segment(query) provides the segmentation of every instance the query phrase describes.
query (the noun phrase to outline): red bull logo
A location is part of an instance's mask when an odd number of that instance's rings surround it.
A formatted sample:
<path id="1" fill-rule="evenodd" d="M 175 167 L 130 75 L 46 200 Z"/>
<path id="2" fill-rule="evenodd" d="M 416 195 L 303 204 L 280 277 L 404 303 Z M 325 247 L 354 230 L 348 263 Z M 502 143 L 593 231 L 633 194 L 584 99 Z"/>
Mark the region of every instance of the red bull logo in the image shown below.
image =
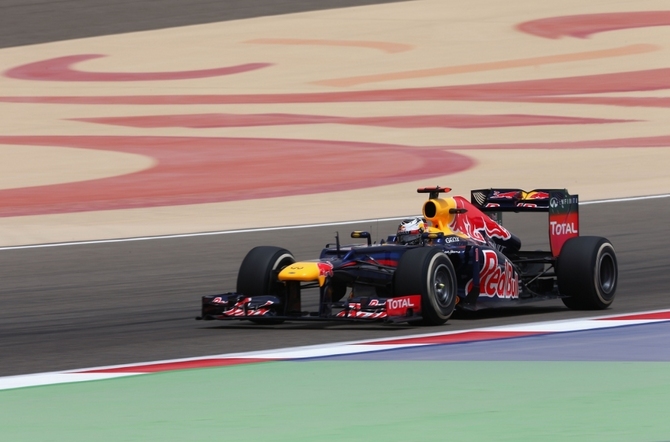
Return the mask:
<path id="1" fill-rule="evenodd" d="M 317 266 L 319 270 L 319 276 L 332 277 L 333 275 L 333 264 L 327 261 L 322 261 L 324 262 L 319 262 L 318 261 Z"/>
<path id="2" fill-rule="evenodd" d="M 490 196 L 491 199 L 511 199 L 518 198 L 522 195 L 520 191 L 514 191 L 502 192 L 495 190 L 494 190 L 492 194 Z"/>
<path id="3" fill-rule="evenodd" d="M 530 200 L 537 199 L 549 199 L 550 196 L 549 193 L 540 191 L 531 191 L 526 195 L 524 199 Z"/>
<path id="4" fill-rule="evenodd" d="M 466 235 L 475 240 L 484 243 L 488 243 L 484 235 L 486 235 L 490 238 L 498 238 L 504 240 L 512 238 L 511 233 L 502 226 L 484 214 L 466 200 L 461 197 L 454 197 L 458 209 L 466 209 L 466 213 L 457 214 L 453 219 L 449 226 L 454 232 L 461 233 Z"/>
<path id="5" fill-rule="evenodd" d="M 519 278 L 512 265 L 506 260 L 504 266 L 500 265 L 496 252 L 492 250 L 482 250 L 483 260 L 483 264 L 480 271 L 480 296 L 493 297 L 497 297 L 503 299 L 516 299 L 519 295 Z M 471 292 L 474 283 L 471 279 L 466 286 L 466 291 Z"/>

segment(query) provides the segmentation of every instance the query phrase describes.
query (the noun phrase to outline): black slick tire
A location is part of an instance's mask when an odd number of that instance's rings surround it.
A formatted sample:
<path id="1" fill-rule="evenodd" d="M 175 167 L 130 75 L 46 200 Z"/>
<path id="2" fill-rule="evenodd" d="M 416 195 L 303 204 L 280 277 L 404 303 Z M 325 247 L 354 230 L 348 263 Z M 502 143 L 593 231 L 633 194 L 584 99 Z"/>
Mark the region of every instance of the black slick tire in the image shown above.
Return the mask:
<path id="1" fill-rule="evenodd" d="M 419 247 L 407 251 L 402 255 L 394 276 L 394 290 L 395 296 L 403 296 L 421 294 L 422 320 L 418 322 L 410 321 L 411 324 L 427 325 L 431 326 L 444 324 L 454 311 L 457 297 L 457 284 L 456 273 L 452 263 L 446 254 L 434 247 Z"/>
<path id="2" fill-rule="evenodd" d="M 559 293 L 567 297 L 562 298 L 563 303 L 569 308 L 579 310 L 600 310 L 609 307 L 614 300 L 618 278 L 618 266 L 616 254 L 612 245 L 606 238 L 589 236 L 571 238 L 564 243 L 556 263 L 556 270 Z"/>
<path id="3" fill-rule="evenodd" d="M 287 250 L 279 247 L 269 246 L 259 246 L 250 250 L 242 262 L 238 272 L 237 285 L 237 292 L 247 296 L 254 296 L 273 295 L 285 298 L 285 289 L 283 284 L 278 281 L 277 276 L 280 271 L 285 267 L 295 262 L 294 256 Z M 266 318 L 252 319 L 252 322 L 265 325 L 282 323 L 284 320 Z"/>

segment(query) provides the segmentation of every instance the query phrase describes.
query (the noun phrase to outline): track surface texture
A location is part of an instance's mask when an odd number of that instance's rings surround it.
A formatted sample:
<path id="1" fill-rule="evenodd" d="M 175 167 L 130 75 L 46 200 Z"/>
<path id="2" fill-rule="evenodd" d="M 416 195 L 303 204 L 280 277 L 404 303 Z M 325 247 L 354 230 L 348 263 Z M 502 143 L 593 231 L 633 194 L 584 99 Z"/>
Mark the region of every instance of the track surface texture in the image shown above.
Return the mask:
<path id="1" fill-rule="evenodd" d="M 0 255 L 0 329 L 0 376 L 157 360 L 385 337 L 440 331 L 454 331 L 494 325 L 592 316 L 599 312 L 567 310 L 560 302 L 542 302 L 523 308 L 485 311 L 453 316 L 445 326 L 428 328 L 403 326 L 287 323 L 279 326 L 257 326 L 244 322 L 201 322 L 193 320 L 199 312 L 199 296 L 234 290 L 237 269 L 246 252 L 255 245 L 277 245 L 291 250 L 298 260 L 315 258 L 325 243 L 332 242 L 336 231 L 345 236 L 350 230 L 369 229 L 377 239 L 396 229 L 396 222 L 382 222 L 251 233 L 90 245 L 80 245 L 3 251 Z M 620 278 L 615 303 L 602 314 L 619 314 L 668 307 L 665 267 L 670 243 L 661 220 L 670 218 L 670 205 L 667 198 L 648 200 L 585 205 L 580 208 L 581 234 L 605 236 L 612 241 L 618 254 Z M 526 248 L 532 250 L 543 246 L 546 236 L 546 217 L 516 215 L 505 220 L 508 227 L 519 234 Z"/>

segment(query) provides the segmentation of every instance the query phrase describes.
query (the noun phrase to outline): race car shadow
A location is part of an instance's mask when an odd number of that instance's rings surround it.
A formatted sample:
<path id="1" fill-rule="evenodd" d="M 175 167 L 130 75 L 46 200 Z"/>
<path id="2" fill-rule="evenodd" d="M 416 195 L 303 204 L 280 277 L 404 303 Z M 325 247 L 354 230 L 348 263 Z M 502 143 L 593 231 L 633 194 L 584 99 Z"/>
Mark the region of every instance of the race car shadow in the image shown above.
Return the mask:
<path id="1" fill-rule="evenodd" d="M 256 329 L 261 330 L 324 330 L 324 329 L 360 331 L 367 330 L 385 330 L 383 331 L 396 330 L 400 331 L 404 330 L 422 328 L 422 327 L 410 325 L 406 323 L 353 323 L 338 321 L 300 322 L 286 322 L 282 324 L 270 325 L 260 325 L 242 321 L 233 323 L 213 326 L 203 328 L 214 330 L 214 329 L 227 330 L 239 330 L 243 329 L 248 330 Z"/>
<path id="2" fill-rule="evenodd" d="M 571 311 L 563 306 L 527 306 L 525 307 L 511 307 L 484 309 L 474 311 L 464 310 L 456 310 L 452 315 L 450 319 L 457 319 L 470 320 L 503 318 L 510 317 L 521 317 L 531 315 L 538 315 Z"/>
<path id="3" fill-rule="evenodd" d="M 551 306 L 521 306 L 483 309 L 474 311 L 464 310 L 456 310 L 446 324 L 438 326 L 421 326 L 404 323 L 384 323 L 329 321 L 287 321 L 281 324 L 257 324 L 247 321 L 233 321 L 222 323 L 218 321 L 205 329 L 238 330 L 244 329 L 249 330 L 255 329 L 262 330 L 322 330 L 326 329 L 347 331 L 380 330 L 388 331 L 392 330 L 403 331 L 419 329 L 429 331 L 448 328 L 450 324 L 461 320 L 475 322 L 485 320 L 492 320 L 506 318 L 522 318 L 530 316 L 539 316 L 535 319 L 542 320 L 541 316 L 548 315 L 553 319 L 565 319 L 554 317 L 556 313 L 565 313 L 566 317 L 573 311 L 561 305 Z"/>

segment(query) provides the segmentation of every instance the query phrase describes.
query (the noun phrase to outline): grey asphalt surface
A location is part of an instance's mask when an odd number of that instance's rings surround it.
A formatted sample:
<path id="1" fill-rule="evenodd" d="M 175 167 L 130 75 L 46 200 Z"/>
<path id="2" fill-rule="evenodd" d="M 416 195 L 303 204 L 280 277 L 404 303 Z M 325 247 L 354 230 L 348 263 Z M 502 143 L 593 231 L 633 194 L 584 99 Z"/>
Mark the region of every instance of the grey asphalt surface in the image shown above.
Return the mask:
<path id="1" fill-rule="evenodd" d="M 375 4 L 399 2 L 404 0 L 0 0 L 0 48 L 20 46 L 56 41 L 199 24 L 308 11 Z"/>
<path id="2" fill-rule="evenodd" d="M 528 307 L 487 311 L 452 317 L 445 326 L 429 328 L 364 324 L 306 323 L 288 323 L 277 326 L 258 326 L 244 322 L 197 321 L 200 296 L 234 290 L 238 266 L 248 250 L 257 245 L 277 245 L 291 250 L 298 260 L 316 258 L 322 247 L 333 240 L 336 230 L 345 238 L 351 230 L 366 229 L 377 239 L 395 230 L 396 222 L 369 223 L 173 239 L 0 251 L 0 376 L 178 358 L 432 332 L 462 330 L 495 325 L 635 312 L 670 307 L 667 266 L 670 242 L 665 221 L 670 218 L 670 199 L 663 199 L 586 205 L 580 209 L 582 235 L 607 236 L 615 246 L 619 258 L 620 279 L 615 302 L 610 309 L 598 312 L 570 311 L 559 301 L 541 302 Z M 546 214 L 520 215 L 505 218 L 505 224 L 524 241 L 524 249 L 535 250 L 545 244 Z"/>

